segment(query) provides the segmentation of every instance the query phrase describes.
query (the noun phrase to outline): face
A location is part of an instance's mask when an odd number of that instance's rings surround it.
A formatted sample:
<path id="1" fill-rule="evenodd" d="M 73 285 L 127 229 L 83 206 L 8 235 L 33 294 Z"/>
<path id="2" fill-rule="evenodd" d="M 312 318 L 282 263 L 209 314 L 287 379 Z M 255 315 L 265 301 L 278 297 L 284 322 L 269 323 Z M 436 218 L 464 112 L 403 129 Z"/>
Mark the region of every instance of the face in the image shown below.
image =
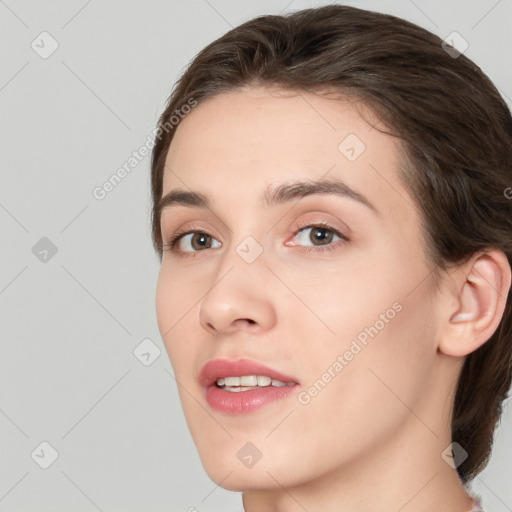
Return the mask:
<path id="1" fill-rule="evenodd" d="M 207 474 L 228 489 L 243 490 L 298 485 L 355 466 L 391 444 L 397 433 L 414 431 L 418 439 L 432 435 L 423 423 L 411 420 L 411 409 L 426 418 L 431 413 L 435 348 L 434 296 L 427 277 L 431 269 L 426 261 L 419 217 L 412 198 L 398 178 L 400 159 L 396 140 L 367 124 L 372 114 L 353 101 L 332 100 L 311 94 L 255 88 L 218 95 L 199 104 L 179 125 L 167 156 L 162 196 L 168 196 L 160 223 L 165 248 L 157 286 L 156 302 L 158 323 L 175 375 L 186 419 Z"/>

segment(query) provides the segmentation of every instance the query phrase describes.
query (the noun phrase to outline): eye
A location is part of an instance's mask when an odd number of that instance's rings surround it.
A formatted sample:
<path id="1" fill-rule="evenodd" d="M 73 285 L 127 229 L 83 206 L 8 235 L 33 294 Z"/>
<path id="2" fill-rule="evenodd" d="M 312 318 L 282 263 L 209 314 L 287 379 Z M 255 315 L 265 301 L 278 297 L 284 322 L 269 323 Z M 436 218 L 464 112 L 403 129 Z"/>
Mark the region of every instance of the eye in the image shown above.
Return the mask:
<path id="1" fill-rule="evenodd" d="M 190 231 L 186 232 L 180 232 L 176 233 L 168 244 L 165 244 L 169 250 L 176 252 L 191 253 L 206 249 L 215 248 L 220 247 L 221 244 L 208 233 L 201 231 Z"/>
<path id="2" fill-rule="evenodd" d="M 335 228 L 325 223 L 319 223 L 314 225 L 308 225 L 301 227 L 295 232 L 294 236 L 300 243 L 291 245 L 300 245 L 311 248 L 308 250 L 330 250 L 339 245 L 335 242 L 344 241 L 348 241 L 348 238 L 341 233 Z"/>

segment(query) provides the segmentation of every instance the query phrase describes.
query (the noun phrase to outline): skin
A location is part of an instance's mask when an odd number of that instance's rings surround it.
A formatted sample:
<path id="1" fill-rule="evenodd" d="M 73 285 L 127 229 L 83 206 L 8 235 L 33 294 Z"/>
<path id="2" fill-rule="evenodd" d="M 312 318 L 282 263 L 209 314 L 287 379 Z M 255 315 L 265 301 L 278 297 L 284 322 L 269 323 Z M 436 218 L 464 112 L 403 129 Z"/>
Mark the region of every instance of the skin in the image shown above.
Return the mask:
<path id="1" fill-rule="evenodd" d="M 163 195 L 176 188 L 196 191 L 211 197 L 211 209 L 175 205 L 162 212 L 161 225 L 164 244 L 180 229 L 207 231 L 211 247 L 201 248 L 186 235 L 173 251 L 165 249 L 157 285 L 156 302 L 158 324 L 175 374 L 185 417 L 207 474 L 226 489 L 242 491 L 245 511 L 345 511 L 382 510 L 463 512 L 473 506 L 454 470 L 440 455 L 451 442 L 450 417 L 456 381 L 466 355 L 489 339 L 500 321 L 511 272 L 500 252 L 476 257 L 464 267 L 448 272 L 435 288 L 414 199 L 398 178 L 399 154 L 398 140 L 373 128 L 379 122 L 359 102 L 328 99 L 312 94 L 257 87 L 217 95 L 202 102 L 179 124 L 167 157 L 163 185 Z M 300 384 L 291 396 L 249 414 L 235 415 L 215 411 L 208 405 L 197 377 L 204 363 L 218 357 L 233 359 L 248 357 L 294 377 Z M 379 214 L 350 197 L 318 194 L 267 207 L 260 198 L 266 188 L 298 180 L 316 181 L 322 178 L 339 178 L 373 203 Z M 402 307 L 356 355 L 306 405 L 298 400 L 350 347 L 353 340 L 397 303 Z M 332 251 L 322 251 L 310 228 L 323 220 L 350 239 L 345 242 L 327 230 Z M 254 237 L 264 252 L 251 264 L 243 260 L 235 249 L 248 236 Z M 355 134 L 367 148 L 352 162 L 337 147 L 350 134 Z M 248 469 L 236 454 L 249 441 L 263 454 L 260 460 Z"/>

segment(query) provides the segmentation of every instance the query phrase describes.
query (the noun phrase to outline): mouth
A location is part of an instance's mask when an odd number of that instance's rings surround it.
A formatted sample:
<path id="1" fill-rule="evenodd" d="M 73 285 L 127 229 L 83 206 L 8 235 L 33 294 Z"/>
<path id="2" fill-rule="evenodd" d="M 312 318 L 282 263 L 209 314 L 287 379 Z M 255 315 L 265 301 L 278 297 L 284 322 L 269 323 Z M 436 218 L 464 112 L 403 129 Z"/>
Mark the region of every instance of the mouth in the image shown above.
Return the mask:
<path id="1" fill-rule="evenodd" d="M 240 414 L 252 412 L 262 408 L 273 402 L 289 398 L 292 391 L 296 389 L 299 384 L 297 380 L 276 370 L 251 360 L 245 359 L 234 360 L 220 359 L 214 359 L 205 364 L 200 373 L 199 380 L 201 386 L 205 389 L 206 399 L 209 405 L 215 410 L 230 414 Z"/>

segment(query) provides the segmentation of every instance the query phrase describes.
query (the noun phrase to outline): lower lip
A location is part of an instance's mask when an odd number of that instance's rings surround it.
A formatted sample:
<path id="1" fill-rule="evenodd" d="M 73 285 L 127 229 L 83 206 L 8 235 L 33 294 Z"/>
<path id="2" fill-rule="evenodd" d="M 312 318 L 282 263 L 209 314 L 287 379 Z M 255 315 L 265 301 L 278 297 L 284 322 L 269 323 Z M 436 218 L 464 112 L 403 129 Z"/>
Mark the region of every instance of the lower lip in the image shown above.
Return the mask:
<path id="1" fill-rule="evenodd" d="M 234 392 L 227 391 L 214 385 L 208 387 L 206 391 L 206 398 L 210 406 L 214 409 L 221 412 L 232 414 L 244 414 L 253 412 L 262 408 L 269 403 L 284 399 L 290 396 L 291 393 L 295 391 L 297 385 L 292 385 L 280 387 L 268 386 L 246 391 Z"/>

